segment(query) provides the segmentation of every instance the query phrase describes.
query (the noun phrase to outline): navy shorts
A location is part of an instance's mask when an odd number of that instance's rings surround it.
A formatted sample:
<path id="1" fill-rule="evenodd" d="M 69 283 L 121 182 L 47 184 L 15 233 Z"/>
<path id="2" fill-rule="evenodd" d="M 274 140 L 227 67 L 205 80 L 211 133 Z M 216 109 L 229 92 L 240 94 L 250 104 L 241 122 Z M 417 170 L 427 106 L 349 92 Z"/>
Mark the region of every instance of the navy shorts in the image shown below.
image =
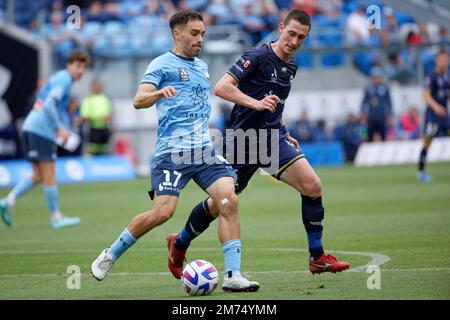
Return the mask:
<path id="1" fill-rule="evenodd" d="M 283 172 L 296 161 L 305 157 L 301 149 L 297 149 L 293 144 L 289 142 L 285 136 L 280 136 L 278 147 L 278 157 L 274 163 L 270 162 L 271 163 L 263 162 L 258 156 L 255 164 L 254 161 L 249 161 L 249 153 L 247 147 L 245 153 L 247 153 L 244 163 L 238 160 L 236 155 L 240 154 L 238 149 L 237 151 L 237 144 L 234 145 L 234 155 L 227 154 L 225 143 L 224 144 L 223 152 L 224 156 L 232 165 L 237 176 L 237 180 L 235 186 L 235 192 L 238 194 L 242 192 L 247 186 L 249 181 L 255 172 L 260 168 L 264 170 L 278 180 L 279 180 Z M 270 149 L 270 144 L 268 143 L 268 149 Z M 266 153 L 270 156 L 270 152 Z"/>
<path id="2" fill-rule="evenodd" d="M 57 157 L 57 147 L 56 143 L 50 140 L 30 132 L 23 132 L 23 139 L 25 155 L 26 159 L 31 162 L 51 161 L 55 161 Z"/>
<path id="3" fill-rule="evenodd" d="M 180 154 L 167 153 L 158 156 L 153 159 L 151 167 L 151 189 L 148 193 L 153 201 L 154 195 L 172 195 L 178 197 L 181 191 L 192 178 L 201 189 L 205 190 L 217 180 L 223 177 L 232 177 L 236 182 L 236 175 L 231 167 L 222 156 L 213 149 L 209 149 L 210 158 L 206 161 L 196 161 L 192 158 L 188 161 L 180 161 L 181 159 L 186 160 L 186 156 L 179 157 Z M 174 156 L 176 159 L 174 162 Z"/>
<path id="4" fill-rule="evenodd" d="M 424 129 L 424 135 L 427 137 L 441 137 L 449 135 L 449 124 L 444 121 L 434 121 L 434 119 L 428 119 L 426 116 L 425 120 Z"/>

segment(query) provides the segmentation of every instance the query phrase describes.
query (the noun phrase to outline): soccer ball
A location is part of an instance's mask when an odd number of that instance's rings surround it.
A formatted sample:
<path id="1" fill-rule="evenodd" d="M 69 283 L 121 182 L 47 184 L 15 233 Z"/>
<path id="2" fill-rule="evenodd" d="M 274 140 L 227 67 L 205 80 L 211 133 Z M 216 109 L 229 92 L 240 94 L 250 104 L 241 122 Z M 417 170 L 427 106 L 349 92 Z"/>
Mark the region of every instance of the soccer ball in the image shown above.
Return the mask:
<path id="1" fill-rule="evenodd" d="M 212 293 L 217 286 L 218 282 L 218 274 L 217 270 L 213 264 L 207 261 L 203 260 L 194 260 L 185 266 L 183 270 L 181 279 L 183 288 L 187 293 L 193 296 L 208 295 Z"/>

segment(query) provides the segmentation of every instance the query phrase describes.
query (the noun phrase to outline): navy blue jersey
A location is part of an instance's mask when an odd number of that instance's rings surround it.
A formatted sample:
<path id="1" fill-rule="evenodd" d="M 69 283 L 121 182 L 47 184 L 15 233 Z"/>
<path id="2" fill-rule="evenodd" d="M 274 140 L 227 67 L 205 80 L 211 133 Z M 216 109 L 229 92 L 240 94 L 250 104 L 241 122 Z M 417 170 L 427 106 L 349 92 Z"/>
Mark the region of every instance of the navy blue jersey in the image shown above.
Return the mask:
<path id="1" fill-rule="evenodd" d="M 388 88 L 385 84 L 381 84 L 375 85 L 372 83 L 365 88 L 363 101 L 362 106 L 362 111 L 368 114 L 368 122 L 384 122 L 386 119 L 392 112 L 390 93 Z"/>
<path id="2" fill-rule="evenodd" d="M 424 88 L 430 90 L 431 95 L 434 100 L 448 110 L 447 103 L 449 97 L 450 91 L 450 81 L 448 73 L 438 73 L 435 71 L 425 78 L 424 84 Z M 426 114 L 425 118 L 429 121 L 434 122 L 446 122 L 446 117 L 439 117 L 430 106 L 427 106 Z"/>
<path id="3" fill-rule="evenodd" d="M 268 128 L 266 129 L 279 128 L 285 103 L 291 88 L 291 82 L 294 78 L 298 67 L 297 64 L 293 58 L 287 63 L 280 59 L 275 53 L 269 44 L 263 44 L 244 53 L 240 59 L 227 71 L 232 76 L 237 80 L 239 89 L 245 94 L 257 100 L 260 100 L 269 95 L 274 95 L 279 96 L 280 100 L 274 113 L 266 110 L 262 111 L 257 111 L 253 109 L 236 104 L 232 111 L 230 119 L 230 127 L 234 129 L 240 128 L 246 130 L 251 128 L 255 129 Z"/>

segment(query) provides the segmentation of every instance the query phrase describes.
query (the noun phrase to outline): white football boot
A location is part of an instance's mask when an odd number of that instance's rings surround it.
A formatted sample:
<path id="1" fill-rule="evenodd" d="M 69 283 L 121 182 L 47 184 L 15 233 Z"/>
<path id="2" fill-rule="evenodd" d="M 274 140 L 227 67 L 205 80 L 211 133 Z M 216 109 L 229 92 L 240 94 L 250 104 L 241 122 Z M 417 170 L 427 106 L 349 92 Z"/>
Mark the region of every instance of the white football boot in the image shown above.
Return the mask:
<path id="1" fill-rule="evenodd" d="M 250 281 L 240 274 L 231 274 L 231 272 L 227 273 L 229 274 L 224 275 L 223 283 L 222 284 L 222 288 L 224 291 L 231 292 L 252 292 L 257 291 L 260 287 L 259 283 L 254 281 Z"/>
<path id="2" fill-rule="evenodd" d="M 107 275 L 111 267 L 113 266 L 114 262 L 113 255 L 109 247 L 108 249 L 103 250 L 94 262 L 92 263 L 91 268 L 91 272 L 94 278 L 95 278 L 100 281 L 104 279 Z"/>

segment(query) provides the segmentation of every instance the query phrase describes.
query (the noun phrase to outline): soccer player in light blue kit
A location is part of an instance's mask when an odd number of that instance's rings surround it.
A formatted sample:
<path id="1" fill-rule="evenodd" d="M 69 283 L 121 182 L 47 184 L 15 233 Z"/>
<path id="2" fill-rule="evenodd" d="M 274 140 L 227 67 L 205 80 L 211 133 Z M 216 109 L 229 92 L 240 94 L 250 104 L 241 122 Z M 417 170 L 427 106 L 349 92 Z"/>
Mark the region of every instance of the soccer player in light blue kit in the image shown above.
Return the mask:
<path id="1" fill-rule="evenodd" d="M 128 226 L 111 246 L 103 250 L 91 266 L 92 275 L 98 280 L 103 280 L 116 260 L 142 236 L 171 218 L 175 211 L 179 194 L 186 184 L 192 179 L 213 199 L 218 202 L 219 220 L 219 238 L 221 242 L 225 260 L 225 274 L 222 288 L 227 291 L 255 291 L 259 289 L 259 284 L 242 276 L 240 272 L 241 253 L 240 230 L 238 215 L 238 203 L 234 188 L 235 174 L 231 167 L 220 155 L 215 153 L 209 133 L 208 124 L 211 110 L 209 77 L 206 63 L 197 58 L 202 47 L 205 30 L 202 17 L 198 12 L 185 11 L 175 14 L 169 21 L 175 43 L 174 49 L 154 59 L 149 65 L 135 96 L 133 105 L 137 109 L 147 108 L 156 103 L 159 124 L 158 128 L 156 149 L 152 163 L 150 196 L 153 200 L 153 209 L 134 217 Z"/>
<path id="2" fill-rule="evenodd" d="M 12 223 L 11 210 L 17 199 L 30 190 L 39 183 L 43 183 L 46 202 L 51 215 L 50 223 L 53 228 L 58 228 L 74 226 L 80 223 L 80 219 L 76 217 L 66 217 L 61 214 L 59 206 L 59 196 L 56 182 L 55 167 L 55 162 L 57 155 L 57 139 L 61 139 L 63 143 L 67 141 L 70 124 L 68 113 L 68 103 L 73 83 L 82 77 L 89 63 L 89 57 L 82 52 L 76 51 L 69 56 L 65 69 L 59 71 L 50 77 L 38 94 L 33 108 L 24 121 L 22 129 L 23 133 L 23 140 L 26 158 L 31 163 L 33 173 L 31 177 L 21 178 L 5 199 L 0 199 L 0 212 L 3 222 L 10 227 Z"/>

